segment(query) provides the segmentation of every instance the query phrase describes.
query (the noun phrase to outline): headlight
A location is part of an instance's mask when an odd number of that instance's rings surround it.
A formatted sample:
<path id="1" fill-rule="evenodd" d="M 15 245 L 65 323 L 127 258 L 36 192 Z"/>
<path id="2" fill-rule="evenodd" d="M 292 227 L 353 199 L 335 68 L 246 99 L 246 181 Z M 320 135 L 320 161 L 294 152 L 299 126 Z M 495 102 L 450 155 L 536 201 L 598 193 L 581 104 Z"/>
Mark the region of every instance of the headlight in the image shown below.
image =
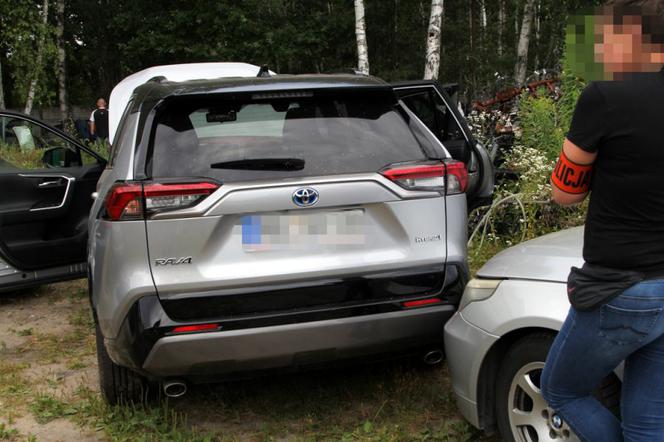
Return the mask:
<path id="1" fill-rule="evenodd" d="M 486 279 L 472 278 L 466 286 L 459 306 L 459 310 L 463 309 L 470 303 L 487 299 L 492 296 L 502 281 L 501 279 Z"/>

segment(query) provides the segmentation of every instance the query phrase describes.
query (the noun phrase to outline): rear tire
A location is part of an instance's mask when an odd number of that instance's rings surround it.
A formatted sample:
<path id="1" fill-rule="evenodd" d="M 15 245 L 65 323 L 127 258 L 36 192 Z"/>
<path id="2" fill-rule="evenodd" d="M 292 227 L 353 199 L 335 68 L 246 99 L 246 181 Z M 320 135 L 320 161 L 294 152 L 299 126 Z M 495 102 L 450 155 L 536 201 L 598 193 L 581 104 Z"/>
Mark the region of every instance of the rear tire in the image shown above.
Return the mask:
<path id="1" fill-rule="evenodd" d="M 513 344 L 506 353 L 498 373 L 496 384 L 496 415 L 499 431 L 505 441 L 524 441 L 579 440 L 565 423 L 554 430 L 552 423 L 555 413 L 548 406 L 541 395 L 540 386 L 541 371 L 555 336 L 548 333 L 535 333 L 520 339 Z M 618 416 L 620 404 L 620 380 L 612 373 L 602 381 L 594 395 L 610 410 Z"/>
<path id="2" fill-rule="evenodd" d="M 149 384 L 146 378 L 127 368 L 116 364 L 112 361 L 106 350 L 98 324 L 95 329 L 100 388 L 103 398 L 111 405 L 127 403 L 146 403 L 149 398 Z"/>

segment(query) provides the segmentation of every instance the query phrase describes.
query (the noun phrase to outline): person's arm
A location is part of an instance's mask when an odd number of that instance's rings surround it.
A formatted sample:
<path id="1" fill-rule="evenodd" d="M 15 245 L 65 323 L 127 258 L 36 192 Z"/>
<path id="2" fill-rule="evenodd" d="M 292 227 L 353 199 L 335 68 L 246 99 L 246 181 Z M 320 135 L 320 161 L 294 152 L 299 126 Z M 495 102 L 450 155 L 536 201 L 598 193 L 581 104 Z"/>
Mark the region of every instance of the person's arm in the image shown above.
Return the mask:
<path id="1" fill-rule="evenodd" d="M 94 136 L 96 127 L 95 126 L 95 115 L 94 117 L 95 112 L 94 110 L 91 114 L 88 124 L 89 128 L 90 135 L 93 136 Z"/>
<path id="2" fill-rule="evenodd" d="M 568 162 L 563 157 L 559 161 L 552 175 L 552 197 L 555 202 L 564 206 L 568 206 L 582 202 L 588 194 L 591 174 L 591 168 L 597 156 L 597 152 L 592 153 L 582 149 L 566 138 L 563 144 L 561 156 L 564 155 Z"/>
<path id="3" fill-rule="evenodd" d="M 597 157 L 600 146 L 604 141 L 611 124 L 611 116 L 608 104 L 602 92 L 596 83 L 590 83 L 582 92 L 577 102 L 568 133 L 563 143 L 562 151 L 551 176 L 552 198 L 556 203 L 566 206 L 582 202 L 590 192 L 593 164 Z"/>

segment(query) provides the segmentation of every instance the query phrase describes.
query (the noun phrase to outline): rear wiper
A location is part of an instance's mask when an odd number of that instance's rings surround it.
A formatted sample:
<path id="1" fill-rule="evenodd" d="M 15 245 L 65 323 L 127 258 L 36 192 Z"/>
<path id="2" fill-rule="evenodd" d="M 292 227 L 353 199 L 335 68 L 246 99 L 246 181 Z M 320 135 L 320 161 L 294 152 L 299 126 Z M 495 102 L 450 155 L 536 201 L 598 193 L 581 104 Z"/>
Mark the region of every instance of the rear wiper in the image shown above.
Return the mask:
<path id="1" fill-rule="evenodd" d="M 253 170 L 278 171 L 296 171 L 304 169 L 305 161 L 299 158 L 254 158 L 252 159 L 248 159 L 220 162 L 211 164 L 210 167 L 216 169 L 230 169 Z"/>

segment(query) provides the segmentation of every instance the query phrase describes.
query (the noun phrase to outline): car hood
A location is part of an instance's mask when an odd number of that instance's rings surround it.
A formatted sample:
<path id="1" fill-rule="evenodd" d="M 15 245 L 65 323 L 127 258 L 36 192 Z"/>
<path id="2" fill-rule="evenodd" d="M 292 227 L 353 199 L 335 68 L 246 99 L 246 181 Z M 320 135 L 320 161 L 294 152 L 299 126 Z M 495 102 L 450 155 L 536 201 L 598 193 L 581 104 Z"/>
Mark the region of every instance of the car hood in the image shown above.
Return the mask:
<path id="1" fill-rule="evenodd" d="M 560 282 L 566 282 L 571 266 L 580 266 L 583 262 L 582 254 L 583 236 L 583 227 L 577 227 L 553 233 L 525 242 L 502 251 L 492 258 L 477 272 L 477 276 L 489 278 L 506 278 L 529 279 Z"/>

